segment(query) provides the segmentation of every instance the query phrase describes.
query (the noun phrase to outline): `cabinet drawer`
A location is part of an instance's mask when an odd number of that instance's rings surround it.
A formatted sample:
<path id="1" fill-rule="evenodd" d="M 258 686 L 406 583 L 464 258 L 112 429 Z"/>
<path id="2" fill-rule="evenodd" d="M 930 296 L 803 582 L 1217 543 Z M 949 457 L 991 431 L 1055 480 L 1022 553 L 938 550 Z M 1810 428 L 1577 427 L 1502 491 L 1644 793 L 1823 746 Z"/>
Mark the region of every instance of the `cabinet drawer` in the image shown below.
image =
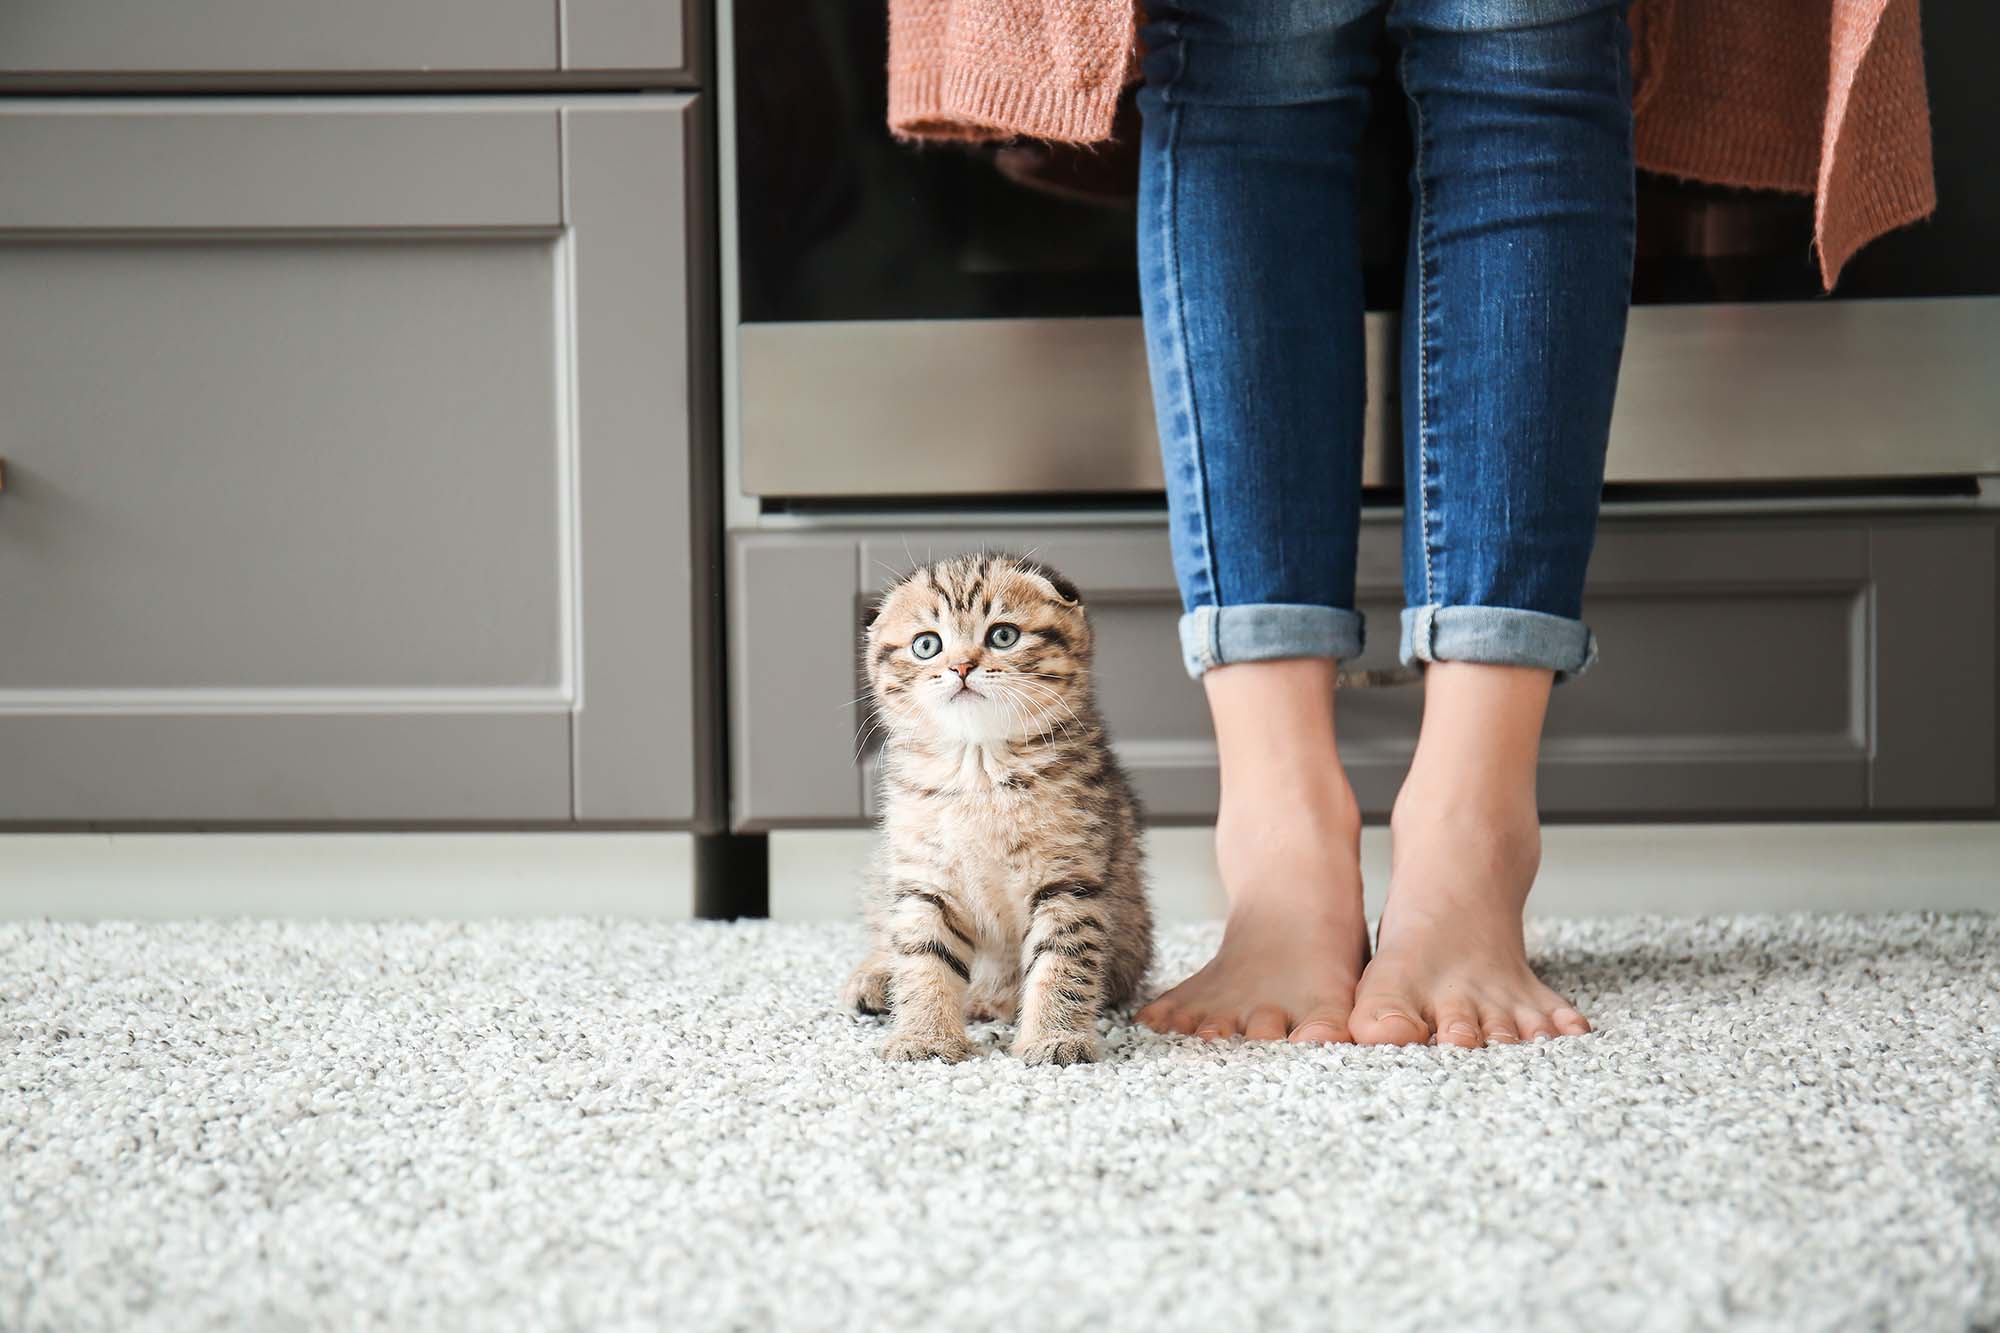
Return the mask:
<path id="1" fill-rule="evenodd" d="M 0 89 L 35 91 L 64 89 L 333 88 L 364 86 L 550 85 L 602 79 L 613 72 L 644 73 L 649 85 L 693 81 L 700 34 L 691 27 L 700 8 L 677 0 L 344 0 L 333 4 L 296 0 L 11 0 L 0 8 Z"/>
<path id="2" fill-rule="evenodd" d="M 1593 563 L 1586 613 L 1603 646 L 1600 664 L 1555 692 L 1537 788 L 1544 812 L 1556 818 L 1713 818 L 1995 813 L 1995 519 L 1966 514 L 1678 520 L 1606 517 Z M 1211 818 L 1218 793 L 1213 740 L 1201 691 L 1181 668 L 1175 627 L 1180 610 L 1163 530 L 1050 528 L 737 534 L 733 540 L 735 817 L 740 828 L 860 821 L 873 815 L 873 758 L 851 699 L 863 689 L 851 651 L 863 607 L 916 552 L 1034 548 L 1083 587 L 1098 631 L 1098 700 L 1151 814 L 1162 821 Z M 1422 710 L 1419 687 L 1344 691 L 1337 708 L 1343 757 L 1367 813 L 1386 815 L 1408 763 Z M 1401 593 L 1397 523 L 1375 518 L 1363 524 L 1358 591 L 1370 632 L 1360 667 L 1394 666 Z"/>
<path id="3" fill-rule="evenodd" d="M 0 335 L 5 489 L 0 494 L 0 823 L 685 820 L 691 811 L 687 485 L 691 338 L 687 256 L 692 98 L 660 97 L 595 104 L 583 99 L 0 103 Z"/>

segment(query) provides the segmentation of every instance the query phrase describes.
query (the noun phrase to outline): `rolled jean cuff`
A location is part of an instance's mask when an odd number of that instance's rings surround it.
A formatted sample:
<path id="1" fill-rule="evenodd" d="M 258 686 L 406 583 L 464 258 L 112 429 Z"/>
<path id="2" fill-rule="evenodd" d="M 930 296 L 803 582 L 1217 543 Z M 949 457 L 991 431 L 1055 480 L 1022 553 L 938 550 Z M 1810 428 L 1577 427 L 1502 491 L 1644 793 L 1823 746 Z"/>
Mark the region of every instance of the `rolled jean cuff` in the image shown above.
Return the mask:
<path id="1" fill-rule="evenodd" d="M 1407 608 L 1402 611 L 1400 659 L 1405 665 L 1436 661 L 1457 661 L 1546 668 L 1557 672 L 1557 683 L 1584 672 L 1598 659 L 1595 636 L 1582 621 L 1523 609 L 1498 607 L 1428 605 Z"/>
<path id="2" fill-rule="evenodd" d="M 1363 643 L 1363 617 L 1355 611 L 1312 604 L 1247 604 L 1226 606 L 1199 606 L 1183 615 L 1178 625 L 1185 664 L 1190 677 L 1198 678 L 1208 669 L 1229 663 L 1296 658 L 1327 658 L 1338 660 L 1359 656 Z"/>

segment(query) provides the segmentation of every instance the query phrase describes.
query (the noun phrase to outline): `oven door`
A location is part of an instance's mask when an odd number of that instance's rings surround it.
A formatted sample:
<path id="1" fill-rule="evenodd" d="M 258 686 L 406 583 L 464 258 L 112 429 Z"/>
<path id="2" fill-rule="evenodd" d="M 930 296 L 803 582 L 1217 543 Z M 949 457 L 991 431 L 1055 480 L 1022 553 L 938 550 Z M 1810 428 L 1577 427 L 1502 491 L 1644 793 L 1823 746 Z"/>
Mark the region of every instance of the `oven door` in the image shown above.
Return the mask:
<path id="1" fill-rule="evenodd" d="M 1136 173 L 1130 104 L 1118 144 L 1091 152 L 1024 144 L 977 148 L 897 145 L 883 129 L 885 8 L 878 0 L 728 0 L 726 24 L 733 50 L 724 163 L 733 204 L 733 420 L 741 490 L 771 505 L 823 501 L 1158 496 L 1162 483 L 1139 323 L 1132 207 Z M 1642 173 L 1634 298 L 1607 468 L 1612 485 L 1754 489 L 2000 475 L 2000 258 L 1988 233 L 2000 216 L 2000 179 L 1984 165 L 1984 60 L 2000 38 L 2000 11 L 1981 5 L 1932 5 L 1925 17 L 1940 209 L 1933 219 L 1883 238 L 1850 262 L 1835 298 L 1822 297 L 1810 252 L 1810 199 L 1695 185 Z M 1369 380 L 1363 484 L 1389 501 L 1400 483 L 1396 326 L 1408 212 L 1408 139 L 1401 94 L 1386 71 L 1362 153 Z"/>

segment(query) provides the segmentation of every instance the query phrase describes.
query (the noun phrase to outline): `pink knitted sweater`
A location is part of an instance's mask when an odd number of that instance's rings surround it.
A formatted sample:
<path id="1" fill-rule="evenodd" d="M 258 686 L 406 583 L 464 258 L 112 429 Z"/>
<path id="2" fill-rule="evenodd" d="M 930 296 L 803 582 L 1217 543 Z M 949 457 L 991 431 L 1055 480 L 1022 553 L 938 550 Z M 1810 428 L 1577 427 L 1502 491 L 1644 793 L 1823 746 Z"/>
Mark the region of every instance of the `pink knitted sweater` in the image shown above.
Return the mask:
<path id="1" fill-rule="evenodd" d="M 1814 195 L 1815 243 L 1823 281 L 1830 290 L 1851 254 L 1883 232 L 1922 218 L 1936 206 L 1917 0 L 1634 0 L 1635 146 L 1640 167 L 1706 182 Z M 994 139 L 1024 136 L 1087 144 L 1108 137 L 1120 92 L 1135 73 L 1135 0 L 890 0 L 889 124 L 899 136 L 916 139 Z"/>

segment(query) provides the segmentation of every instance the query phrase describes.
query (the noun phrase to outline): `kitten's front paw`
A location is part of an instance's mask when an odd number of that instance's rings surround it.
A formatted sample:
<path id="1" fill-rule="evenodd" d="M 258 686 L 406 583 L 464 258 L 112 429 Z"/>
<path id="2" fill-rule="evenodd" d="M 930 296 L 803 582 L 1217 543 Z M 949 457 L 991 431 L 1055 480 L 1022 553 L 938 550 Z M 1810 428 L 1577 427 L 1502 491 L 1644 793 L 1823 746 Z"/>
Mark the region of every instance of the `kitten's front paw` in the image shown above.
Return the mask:
<path id="1" fill-rule="evenodd" d="M 862 1014 L 872 1016 L 884 1014 L 889 1010 L 889 970 L 871 958 L 856 968 L 843 988 L 842 1004 Z"/>
<path id="2" fill-rule="evenodd" d="M 882 1058 L 891 1061 L 921 1061 L 935 1058 L 951 1064 L 962 1061 L 971 1054 L 971 1043 L 964 1034 L 949 1034 L 940 1036 L 897 1035 L 891 1037 L 882 1048 Z"/>
<path id="3" fill-rule="evenodd" d="M 1026 1065 L 1047 1064 L 1066 1065 L 1095 1062 L 1099 1055 L 1098 1043 L 1094 1035 L 1065 1033 L 1045 1036 L 1030 1040 L 1016 1041 L 1013 1051 Z"/>
<path id="4" fill-rule="evenodd" d="M 995 1021 L 1008 1022 L 1014 1020 L 1016 1005 L 1013 997 L 994 994 L 983 994 L 975 992 L 967 1000 L 967 1017 L 973 1021 Z"/>

